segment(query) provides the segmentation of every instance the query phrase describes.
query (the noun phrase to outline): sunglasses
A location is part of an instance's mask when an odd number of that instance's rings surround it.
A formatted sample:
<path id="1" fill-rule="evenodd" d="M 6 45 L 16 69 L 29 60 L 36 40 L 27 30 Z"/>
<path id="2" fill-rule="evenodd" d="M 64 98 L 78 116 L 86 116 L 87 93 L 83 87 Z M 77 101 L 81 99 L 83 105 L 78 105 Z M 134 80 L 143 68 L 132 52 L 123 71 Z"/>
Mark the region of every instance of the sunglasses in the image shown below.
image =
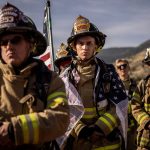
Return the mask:
<path id="1" fill-rule="evenodd" d="M 7 46 L 8 44 L 9 43 L 15 45 L 17 45 L 22 42 L 23 38 L 24 37 L 18 36 L 13 37 L 12 39 L 0 40 L 0 45 L 3 46 Z"/>
<path id="2" fill-rule="evenodd" d="M 117 66 L 117 69 L 123 70 L 127 68 L 127 64 L 123 64 L 119 66 Z"/>

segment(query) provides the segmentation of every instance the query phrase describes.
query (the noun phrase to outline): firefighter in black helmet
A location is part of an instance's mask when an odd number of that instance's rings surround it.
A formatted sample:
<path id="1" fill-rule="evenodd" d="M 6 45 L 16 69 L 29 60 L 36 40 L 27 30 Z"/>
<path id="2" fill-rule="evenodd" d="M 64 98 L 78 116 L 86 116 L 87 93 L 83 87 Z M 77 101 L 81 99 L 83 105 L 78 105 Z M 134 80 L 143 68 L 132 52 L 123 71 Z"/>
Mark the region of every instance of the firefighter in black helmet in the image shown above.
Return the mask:
<path id="1" fill-rule="evenodd" d="M 55 72 L 49 70 L 45 64 L 41 61 L 33 57 L 38 56 L 43 53 L 46 49 L 47 45 L 46 40 L 42 34 L 37 30 L 35 25 L 32 20 L 16 7 L 10 3 L 6 3 L 0 10 L 0 150 L 49 150 L 54 142 L 51 141 L 64 134 L 68 126 L 69 122 L 69 110 L 67 102 L 66 93 L 65 87 L 63 82 Z"/>
<path id="2" fill-rule="evenodd" d="M 125 129 L 126 121 L 126 116 L 127 114 L 125 110 L 127 109 L 127 98 L 122 82 L 118 78 L 118 76 L 113 65 L 109 65 L 100 59 L 95 56 L 101 50 L 105 43 L 106 35 L 101 32 L 97 27 L 86 18 L 82 16 L 78 16 L 74 23 L 71 35 L 68 39 L 68 44 L 71 48 L 76 54 L 71 64 L 72 66 L 64 76 L 69 76 L 70 82 L 72 82 L 76 88 L 80 95 L 84 106 L 84 114 L 78 123 L 74 128 L 69 137 L 65 148 L 67 150 L 72 149 L 81 150 L 106 149 L 117 150 L 121 149 L 123 142 L 126 137 L 126 127 Z M 123 104 L 125 108 L 119 107 Z M 120 126 L 123 130 L 119 130 Z"/>

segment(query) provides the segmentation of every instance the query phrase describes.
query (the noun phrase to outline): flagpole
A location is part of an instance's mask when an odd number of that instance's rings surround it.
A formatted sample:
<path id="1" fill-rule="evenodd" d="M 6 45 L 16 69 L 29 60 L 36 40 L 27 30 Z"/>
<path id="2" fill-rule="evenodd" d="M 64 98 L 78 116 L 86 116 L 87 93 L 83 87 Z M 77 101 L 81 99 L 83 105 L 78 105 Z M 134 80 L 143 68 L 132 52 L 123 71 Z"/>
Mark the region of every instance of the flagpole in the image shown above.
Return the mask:
<path id="1" fill-rule="evenodd" d="M 54 52 L 53 43 L 52 28 L 51 15 L 50 6 L 51 8 L 50 0 L 47 0 L 46 4 L 47 6 L 47 16 L 49 21 L 47 29 L 48 35 L 48 40 L 47 38 L 48 42 L 48 46 L 50 46 L 50 54 L 52 55 L 51 58 L 51 64 L 52 68 L 50 69 L 54 70 L 55 69 L 54 64 Z"/>

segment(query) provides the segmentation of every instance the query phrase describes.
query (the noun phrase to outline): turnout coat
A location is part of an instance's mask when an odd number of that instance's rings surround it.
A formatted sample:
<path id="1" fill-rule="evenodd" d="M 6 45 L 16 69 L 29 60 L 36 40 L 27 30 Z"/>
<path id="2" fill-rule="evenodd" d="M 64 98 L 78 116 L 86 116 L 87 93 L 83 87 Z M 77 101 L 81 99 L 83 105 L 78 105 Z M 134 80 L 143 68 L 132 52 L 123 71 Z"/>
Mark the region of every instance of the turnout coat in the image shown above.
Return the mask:
<path id="1" fill-rule="evenodd" d="M 132 107 L 132 111 L 133 115 L 135 118 L 139 126 L 137 130 L 138 131 L 137 140 L 137 146 L 142 149 L 142 148 L 149 149 L 150 149 L 150 129 L 148 129 L 148 124 L 150 124 L 150 76 L 149 76 L 146 78 L 141 80 L 138 85 L 134 93 L 133 94 Z"/>
<path id="2" fill-rule="evenodd" d="M 12 122 L 14 134 L 14 139 L 15 143 L 14 146 L 11 145 L 10 149 L 43 149 L 43 143 L 51 141 L 64 134 L 68 126 L 69 122 L 69 111 L 67 102 L 66 98 L 65 87 L 63 81 L 59 78 L 57 74 L 53 72 L 48 70 L 44 63 L 38 61 L 33 58 L 27 65 L 17 72 L 13 67 L 6 64 L 0 63 L 0 122 L 7 121 Z M 44 79 L 41 84 L 37 83 L 43 78 Z M 44 81 L 47 78 L 51 78 L 50 80 Z M 39 94 L 43 91 L 44 89 L 44 94 Z M 44 68 L 44 71 L 41 69 Z M 8 147 L 9 150 L 9 144 Z M 4 148 L 7 149 L 7 147 Z"/>
<path id="3" fill-rule="evenodd" d="M 72 65 L 71 63 L 70 69 L 66 74 L 70 78 L 70 82 L 74 84 L 81 97 L 84 107 L 84 115 L 77 124 L 71 134 L 70 139 L 66 145 L 70 145 L 65 147 L 67 150 L 72 149 L 81 150 L 79 149 L 86 150 L 97 150 L 102 149 L 117 150 L 121 149 L 121 145 L 125 142 L 127 131 L 127 102 L 128 104 L 127 98 L 124 87 L 115 70 L 112 65 L 108 65 L 103 62 L 99 59 L 94 57 L 89 60 L 85 62 L 82 62 L 77 58 L 74 59 Z M 92 143 L 91 139 L 88 136 L 80 139 L 80 134 L 85 127 L 95 127 L 96 124 L 98 137 L 96 142 Z M 102 134 L 99 132 L 101 130 Z"/>

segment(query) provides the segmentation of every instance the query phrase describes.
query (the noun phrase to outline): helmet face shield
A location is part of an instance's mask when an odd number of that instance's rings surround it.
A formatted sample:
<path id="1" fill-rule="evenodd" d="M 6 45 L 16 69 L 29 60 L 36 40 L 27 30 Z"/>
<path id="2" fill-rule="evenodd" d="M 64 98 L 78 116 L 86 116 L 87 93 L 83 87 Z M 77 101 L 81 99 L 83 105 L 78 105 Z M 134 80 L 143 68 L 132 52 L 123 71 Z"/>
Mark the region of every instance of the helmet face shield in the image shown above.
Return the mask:
<path id="1" fill-rule="evenodd" d="M 9 3 L 6 3 L 0 10 L 0 38 L 5 35 L 8 34 L 19 33 L 17 34 L 27 33 L 31 35 L 34 39 L 36 43 L 35 42 L 36 48 L 37 49 L 33 52 L 33 56 L 38 56 L 40 55 L 46 50 L 47 44 L 46 40 L 42 34 L 38 31 L 37 30 L 35 25 L 33 21 L 21 11 L 16 7 L 13 5 Z"/>
<path id="2" fill-rule="evenodd" d="M 81 16 L 77 17 L 77 18 L 73 26 L 72 33 L 71 31 L 71 36 L 69 37 L 67 41 L 68 43 L 68 45 L 72 45 L 77 38 L 83 36 L 91 36 L 95 38 L 96 40 L 97 46 L 98 44 L 98 49 L 100 49 L 104 46 L 105 42 L 106 35 L 99 31 L 97 27 L 94 24 L 90 23 L 88 19 L 82 16 Z"/>

